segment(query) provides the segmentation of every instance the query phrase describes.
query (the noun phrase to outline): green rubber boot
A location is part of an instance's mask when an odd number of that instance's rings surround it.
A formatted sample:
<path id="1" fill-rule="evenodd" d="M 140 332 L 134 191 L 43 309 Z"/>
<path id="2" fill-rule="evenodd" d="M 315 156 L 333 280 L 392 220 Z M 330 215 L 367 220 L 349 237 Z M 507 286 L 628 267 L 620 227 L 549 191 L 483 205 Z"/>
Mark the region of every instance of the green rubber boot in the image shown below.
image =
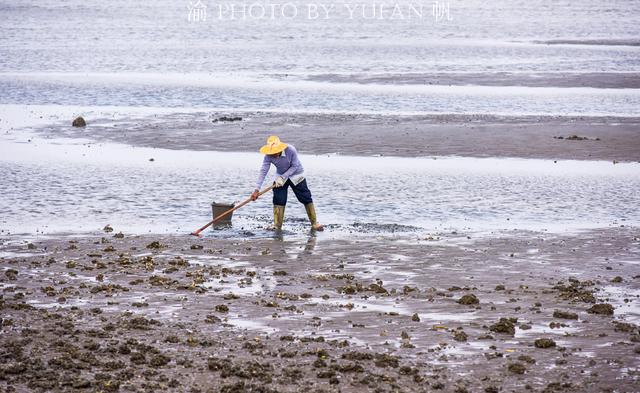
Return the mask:
<path id="1" fill-rule="evenodd" d="M 280 231 L 282 228 L 284 217 L 285 206 L 281 205 L 274 205 L 273 207 L 274 217 L 274 221 L 273 225 L 272 230 Z"/>
<path id="2" fill-rule="evenodd" d="M 323 226 L 317 222 L 317 217 L 314 205 L 313 203 L 305 204 L 305 208 L 313 230 L 321 231 L 325 230 Z"/>

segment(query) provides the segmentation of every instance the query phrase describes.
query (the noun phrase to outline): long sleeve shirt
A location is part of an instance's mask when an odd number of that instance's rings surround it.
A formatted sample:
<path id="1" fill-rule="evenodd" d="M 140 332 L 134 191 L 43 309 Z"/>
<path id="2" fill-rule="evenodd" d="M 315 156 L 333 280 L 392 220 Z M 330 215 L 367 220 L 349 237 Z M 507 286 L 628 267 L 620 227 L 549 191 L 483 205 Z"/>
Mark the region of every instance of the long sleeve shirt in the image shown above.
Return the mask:
<path id="1" fill-rule="evenodd" d="M 293 176 L 303 175 L 304 169 L 298 157 L 297 151 L 293 145 L 288 145 L 279 157 L 273 157 L 269 155 L 265 155 L 260 172 L 258 180 L 256 184 L 256 189 L 260 189 L 269 170 L 272 163 L 277 168 L 277 176 L 284 177 L 285 181 Z"/>

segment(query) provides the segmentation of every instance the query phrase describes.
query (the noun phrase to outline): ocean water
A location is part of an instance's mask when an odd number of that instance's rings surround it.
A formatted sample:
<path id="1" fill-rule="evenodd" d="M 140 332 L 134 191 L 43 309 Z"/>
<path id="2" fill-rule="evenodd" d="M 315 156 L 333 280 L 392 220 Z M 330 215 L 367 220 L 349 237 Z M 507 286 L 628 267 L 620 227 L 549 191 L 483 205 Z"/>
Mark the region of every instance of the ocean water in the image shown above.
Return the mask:
<path id="1" fill-rule="evenodd" d="M 366 88 L 354 83 L 313 83 L 308 80 L 323 74 L 395 76 L 440 73 L 522 74 L 543 78 L 546 73 L 604 73 L 613 75 L 640 72 L 640 1 L 601 1 L 561 2 L 548 0 L 446 1 L 326 1 L 322 2 L 200 1 L 206 8 L 206 16 L 195 22 L 190 10 L 197 1 L 184 0 L 159 0 L 151 2 L 80 0 L 38 0 L 0 1 L 0 104 L 45 104 L 185 107 L 323 112 L 424 113 L 452 113 L 636 115 L 640 103 L 638 89 L 558 88 L 552 85 L 539 88 L 512 87 L 479 88 L 442 85 L 385 86 L 373 85 Z M 252 11 L 229 13 L 230 7 L 253 6 Z M 444 10 L 437 19 L 433 13 L 434 3 Z M 311 13 L 309 3 L 319 7 L 317 15 Z"/>

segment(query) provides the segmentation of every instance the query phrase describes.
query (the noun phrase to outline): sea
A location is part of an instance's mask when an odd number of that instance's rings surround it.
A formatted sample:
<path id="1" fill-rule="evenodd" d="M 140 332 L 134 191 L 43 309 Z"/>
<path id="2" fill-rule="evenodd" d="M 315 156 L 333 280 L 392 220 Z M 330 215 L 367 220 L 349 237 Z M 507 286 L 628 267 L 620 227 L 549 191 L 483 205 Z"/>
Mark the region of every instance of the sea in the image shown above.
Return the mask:
<path id="1" fill-rule="evenodd" d="M 0 0 L 0 104 L 37 104 L 219 109 L 224 110 L 261 110 L 336 113 L 417 114 L 446 113 L 518 115 L 584 115 L 637 116 L 640 105 L 640 90 L 621 83 L 602 86 L 592 81 L 602 78 L 622 79 L 640 73 L 640 1 L 473 0 L 447 1 L 267 1 L 157 0 L 146 2 L 124 0 Z M 567 85 L 552 76 L 569 74 L 575 82 Z M 443 76 L 454 76 L 456 83 L 439 83 Z M 492 81 L 489 87 L 479 79 Z"/>

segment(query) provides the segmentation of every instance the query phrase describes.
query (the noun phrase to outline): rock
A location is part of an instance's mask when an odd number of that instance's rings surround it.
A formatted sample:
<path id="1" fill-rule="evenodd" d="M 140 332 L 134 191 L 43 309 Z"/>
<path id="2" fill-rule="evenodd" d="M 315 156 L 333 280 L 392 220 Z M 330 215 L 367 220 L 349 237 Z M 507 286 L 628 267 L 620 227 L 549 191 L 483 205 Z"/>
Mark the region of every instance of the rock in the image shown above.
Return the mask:
<path id="1" fill-rule="evenodd" d="M 619 283 L 623 282 L 623 280 L 621 276 L 617 276 L 615 277 L 610 281 L 613 283 Z"/>
<path id="2" fill-rule="evenodd" d="M 11 269 L 9 269 L 5 271 L 5 275 L 9 280 L 13 281 L 17 280 L 18 271 L 10 268 Z"/>
<path id="3" fill-rule="evenodd" d="M 374 364 L 378 367 L 383 368 L 389 367 L 394 368 L 398 368 L 399 366 L 399 357 L 387 354 L 375 354 L 375 360 Z"/>
<path id="4" fill-rule="evenodd" d="M 608 315 L 613 315 L 614 313 L 614 308 L 611 304 L 605 303 L 600 303 L 594 305 L 586 311 L 591 314 Z"/>
<path id="5" fill-rule="evenodd" d="M 212 324 L 221 322 L 221 319 L 214 315 L 210 314 L 208 315 L 207 315 L 205 319 L 205 323 L 209 323 Z"/>
<path id="6" fill-rule="evenodd" d="M 73 120 L 72 125 L 74 127 L 86 127 L 86 122 L 85 120 L 81 115 Z"/>
<path id="7" fill-rule="evenodd" d="M 113 232 L 113 228 L 109 225 L 111 224 L 107 224 L 103 229 L 104 232 L 108 233 Z"/>
<path id="8" fill-rule="evenodd" d="M 614 331 L 619 332 L 624 332 L 629 333 L 640 332 L 640 328 L 634 324 L 617 321 L 613 321 L 614 329 Z"/>
<path id="9" fill-rule="evenodd" d="M 166 247 L 158 241 L 154 241 L 150 243 L 146 246 L 146 248 L 151 249 L 160 249 L 164 247 Z"/>
<path id="10" fill-rule="evenodd" d="M 535 364 L 536 362 L 536 361 L 533 357 L 526 355 L 521 355 L 517 358 L 520 362 L 521 361 L 531 364 Z"/>
<path id="11" fill-rule="evenodd" d="M 146 359 L 145 355 L 139 352 L 133 352 L 130 357 L 130 361 L 134 364 L 140 365 L 146 363 Z"/>
<path id="12" fill-rule="evenodd" d="M 565 300 L 580 301 L 587 303 L 595 303 L 596 301 L 593 291 L 587 288 L 594 286 L 591 281 L 585 281 L 581 282 L 575 279 L 569 279 L 570 284 L 568 285 L 560 284 L 553 287 L 553 289 L 560 291 L 560 298 Z"/>
<path id="13" fill-rule="evenodd" d="M 194 244 L 190 246 L 190 249 L 193 250 L 199 250 L 203 249 L 203 246 L 202 245 Z"/>
<path id="14" fill-rule="evenodd" d="M 381 282 L 377 282 L 379 283 L 374 283 L 370 284 L 367 288 L 368 291 L 370 291 L 381 294 L 388 294 L 388 293 L 387 289 L 382 286 Z"/>
<path id="15" fill-rule="evenodd" d="M 224 313 L 227 313 L 229 310 L 228 306 L 227 306 L 223 304 L 219 305 L 216 305 L 215 308 L 216 311 Z"/>
<path id="16" fill-rule="evenodd" d="M 457 301 L 458 304 L 467 305 L 472 305 L 477 304 L 479 303 L 479 299 L 473 294 L 467 294 L 463 296 Z"/>
<path id="17" fill-rule="evenodd" d="M 526 370 L 526 368 L 523 364 L 519 363 L 512 363 L 508 365 L 508 371 L 515 374 L 524 374 Z"/>
<path id="18" fill-rule="evenodd" d="M 589 140 L 589 138 L 588 137 L 584 137 L 580 136 L 573 134 L 575 135 L 571 135 L 563 139 L 568 140 L 581 141 L 585 140 Z"/>
<path id="19" fill-rule="evenodd" d="M 455 340 L 461 342 L 466 342 L 468 339 L 468 335 L 462 330 L 457 330 L 453 333 L 454 339 Z"/>
<path id="20" fill-rule="evenodd" d="M 555 310 L 553 314 L 554 319 L 555 318 L 564 319 L 568 319 L 577 320 L 579 316 L 575 313 L 557 310 Z"/>
<path id="21" fill-rule="evenodd" d="M 418 314 L 416 313 L 415 312 L 412 316 L 412 321 L 416 322 L 420 322 L 420 318 Z"/>
<path id="22" fill-rule="evenodd" d="M 222 122 L 229 122 L 242 121 L 242 117 L 237 116 L 231 117 L 227 116 L 223 116 L 212 120 L 213 123 Z"/>
<path id="23" fill-rule="evenodd" d="M 154 367 L 161 367 L 166 365 L 170 362 L 170 358 L 162 354 L 159 354 L 154 356 L 150 359 L 149 364 Z"/>
<path id="24" fill-rule="evenodd" d="M 498 322 L 490 326 L 490 330 L 497 333 L 501 333 L 513 335 L 515 334 L 515 324 L 518 320 L 514 318 L 501 318 Z"/>
<path id="25" fill-rule="evenodd" d="M 132 318 L 124 323 L 125 327 L 130 329 L 143 330 L 151 330 L 155 326 L 160 326 L 162 325 L 158 320 L 150 319 L 140 316 Z"/>
<path id="26" fill-rule="evenodd" d="M 501 291 L 505 290 L 505 286 L 501 284 L 497 285 L 496 284 L 495 291 Z"/>
<path id="27" fill-rule="evenodd" d="M 543 338 L 539 339 L 535 339 L 534 346 L 537 348 L 548 348 L 555 347 L 556 345 L 555 341 L 551 339 L 547 338 Z"/>
<path id="28" fill-rule="evenodd" d="M 112 237 L 119 239 L 120 239 L 124 238 L 124 234 L 121 232 L 120 232 L 116 234 Z"/>

